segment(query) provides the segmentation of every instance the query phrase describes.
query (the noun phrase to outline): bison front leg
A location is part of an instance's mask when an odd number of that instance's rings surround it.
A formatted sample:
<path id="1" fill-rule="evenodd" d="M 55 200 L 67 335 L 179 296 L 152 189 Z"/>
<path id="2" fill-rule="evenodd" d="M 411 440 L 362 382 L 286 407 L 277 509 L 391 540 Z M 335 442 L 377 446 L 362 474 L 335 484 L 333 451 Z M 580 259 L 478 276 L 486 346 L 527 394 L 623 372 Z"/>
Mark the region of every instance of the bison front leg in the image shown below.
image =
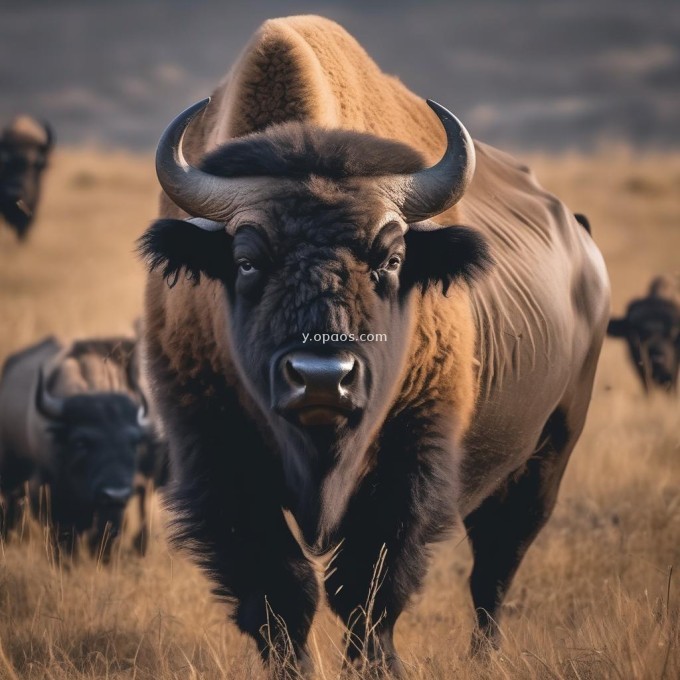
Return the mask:
<path id="1" fill-rule="evenodd" d="M 404 424 L 387 426 L 381 440 L 377 466 L 362 482 L 348 509 L 340 530 L 341 543 L 329 565 L 325 585 L 330 606 L 342 619 L 347 627 L 346 642 L 347 662 L 371 674 L 404 677 L 405 671 L 393 641 L 394 626 L 412 596 L 420 587 L 426 572 L 429 556 L 428 545 L 442 538 L 455 521 L 456 480 L 454 446 L 444 437 L 437 437 L 437 425 L 430 419 L 409 418 Z"/>
<path id="2" fill-rule="evenodd" d="M 292 535 L 283 515 L 276 463 L 251 442 L 246 443 L 247 429 L 242 417 L 239 426 L 229 430 L 242 435 L 238 442 L 216 444 L 209 442 L 210 448 L 194 448 L 186 457 L 187 464 L 168 500 L 178 513 L 179 530 L 174 542 L 180 546 L 189 544 L 198 562 L 214 580 L 216 594 L 233 603 L 233 619 L 242 632 L 253 638 L 272 678 L 299 678 L 312 672 L 306 644 L 309 630 L 317 606 L 318 586 L 313 568 Z"/>

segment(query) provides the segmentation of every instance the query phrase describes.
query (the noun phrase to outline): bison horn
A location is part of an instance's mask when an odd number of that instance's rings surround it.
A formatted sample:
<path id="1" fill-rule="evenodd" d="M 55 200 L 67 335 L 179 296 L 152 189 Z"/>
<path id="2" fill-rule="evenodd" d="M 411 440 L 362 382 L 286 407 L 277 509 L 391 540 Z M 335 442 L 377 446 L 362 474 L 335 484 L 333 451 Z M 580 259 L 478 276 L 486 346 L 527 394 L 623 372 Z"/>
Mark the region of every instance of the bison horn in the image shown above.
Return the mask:
<path id="1" fill-rule="evenodd" d="M 38 383 L 36 395 L 36 406 L 39 413 L 49 420 L 57 420 L 63 417 L 65 405 L 65 400 L 54 396 L 46 388 L 42 367 L 40 367 L 38 377 Z"/>
<path id="2" fill-rule="evenodd" d="M 134 351 L 128 364 L 127 371 L 129 385 L 139 398 L 140 404 L 137 413 L 137 423 L 142 430 L 148 430 L 151 426 L 151 420 L 149 417 L 149 408 L 146 396 L 139 382 L 139 372 L 140 374 L 139 360 L 140 360 L 138 351 Z"/>
<path id="3" fill-rule="evenodd" d="M 53 129 L 50 124 L 43 120 L 42 124 L 45 132 L 46 139 L 43 145 L 44 151 L 49 151 L 54 144 L 54 133 Z"/>
<path id="4" fill-rule="evenodd" d="M 438 117 L 444 128 L 447 140 L 447 148 L 441 160 L 435 166 L 407 175 L 391 176 L 385 183 L 384 188 L 398 207 L 407 223 L 421 222 L 445 211 L 457 203 L 463 196 L 473 176 L 475 167 L 475 151 L 472 139 L 462 123 L 446 108 L 431 100 L 426 101 Z"/>
<path id="5" fill-rule="evenodd" d="M 164 191 L 177 206 L 189 214 L 204 219 L 205 223 L 196 225 L 203 229 L 216 230 L 215 226 L 207 228 L 208 221 L 226 223 L 233 214 L 235 209 L 247 198 L 252 200 L 255 192 L 262 190 L 267 184 L 267 179 L 262 177 L 230 178 L 215 176 L 194 167 L 187 162 L 183 153 L 183 142 L 186 131 L 191 122 L 210 102 L 209 97 L 191 106 L 173 120 L 162 135 L 156 152 L 156 170 L 159 181 Z"/>
<path id="6" fill-rule="evenodd" d="M 142 430 L 149 430 L 151 427 L 151 420 L 148 414 L 147 406 L 145 400 L 139 407 L 137 414 L 137 423 Z"/>

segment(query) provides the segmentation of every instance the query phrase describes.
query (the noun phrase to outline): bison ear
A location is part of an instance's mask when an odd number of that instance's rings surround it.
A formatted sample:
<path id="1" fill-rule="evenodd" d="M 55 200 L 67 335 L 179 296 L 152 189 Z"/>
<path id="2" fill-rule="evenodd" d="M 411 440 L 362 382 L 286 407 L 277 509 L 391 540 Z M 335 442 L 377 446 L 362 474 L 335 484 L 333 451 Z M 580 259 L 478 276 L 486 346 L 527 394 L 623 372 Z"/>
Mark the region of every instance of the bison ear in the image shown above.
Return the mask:
<path id="1" fill-rule="evenodd" d="M 170 287 L 175 285 L 180 275 L 184 272 L 188 281 L 198 284 L 202 275 L 208 278 L 225 282 L 235 273 L 231 253 L 231 238 L 224 229 L 217 231 L 208 231 L 188 221 L 176 219 L 159 219 L 151 225 L 138 241 L 138 252 L 145 261 L 150 272 L 160 270 Z"/>
<path id="2" fill-rule="evenodd" d="M 610 319 L 607 329 L 607 335 L 611 337 L 617 337 L 619 338 L 627 336 L 629 327 L 627 319 L 624 317 L 619 318 L 614 318 Z"/>
<path id="3" fill-rule="evenodd" d="M 442 284 L 444 295 L 452 284 L 461 279 L 470 284 L 491 267 L 492 260 L 487 243 L 484 237 L 474 229 L 462 226 L 434 227 L 432 229 L 410 230 L 405 234 L 406 254 L 401 280 L 403 286 L 410 287 L 418 284 L 424 290 L 430 285 Z"/>
<path id="4" fill-rule="evenodd" d="M 584 214 L 579 213 L 575 213 L 574 216 L 577 222 L 590 234 L 592 234 L 591 227 L 589 220 Z"/>

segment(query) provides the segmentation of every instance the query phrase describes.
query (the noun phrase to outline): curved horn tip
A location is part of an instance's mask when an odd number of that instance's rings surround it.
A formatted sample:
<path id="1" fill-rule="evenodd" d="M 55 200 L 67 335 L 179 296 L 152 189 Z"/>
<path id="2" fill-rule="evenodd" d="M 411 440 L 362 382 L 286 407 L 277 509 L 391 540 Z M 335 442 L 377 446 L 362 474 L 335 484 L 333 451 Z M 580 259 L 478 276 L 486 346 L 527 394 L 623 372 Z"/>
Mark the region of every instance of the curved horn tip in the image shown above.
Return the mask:
<path id="1" fill-rule="evenodd" d="M 157 170 L 168 161 L 167 156 L 162 152 L 169 146 L 174 149 L 178 147 L 180 142 L 187 128 L 198 113 L 207 107 L 211 100 L 211 96 L 195 103 L 183 111 L 173 119 L 171 123 L 167 126 L 162 134 L 157 147 L 156 160 L 156 166 Z"/>
<path id="2" fill-rule="evenodd" d="M 451 111 L 450 111 L 445 107 L 437 102 L 431 99 L 426 99 L 426 102 L 431 109 L 437 114 L 440 119 L 446 117 L 451 117 L 455 118 Z"/>
<path id="3" fill-rule="evenodd" d="M 433 100 L 427 98 L 426 102 L 428 105 L 434 112 L 446 128 L 445 123 L 450 120 L 454 122 L 459 129 L 461 137 L 465 139 L 466 144 L 472 147 L 471 151 L 474 152 L 474 143 L 467 129 L 460 120 L 450 110 Z M 474 162 L 474 158 L 470 159 Z"/>

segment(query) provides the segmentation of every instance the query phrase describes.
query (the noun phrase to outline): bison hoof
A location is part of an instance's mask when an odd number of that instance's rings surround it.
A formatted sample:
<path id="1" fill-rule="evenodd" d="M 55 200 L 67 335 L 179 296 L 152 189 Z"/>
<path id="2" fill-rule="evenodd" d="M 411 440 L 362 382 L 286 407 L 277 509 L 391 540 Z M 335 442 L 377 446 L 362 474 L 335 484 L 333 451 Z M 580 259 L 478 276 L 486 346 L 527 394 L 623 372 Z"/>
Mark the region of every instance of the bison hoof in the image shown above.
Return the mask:
<path id="1" fill-rule="evenodd" d="M 371 660 L 364 658 L 356 658 L 346 663 L 344 677 L 348 679 L 359 676 L 368 680 L 406 680 L 407 676 L 406 670 L 400 658 L 396 655 L 389 655 L 380 660 Z"/>
<path id="2" fill-rule="evenodd" d="M 315 677 L 314 670 L 314 664 L 308 653 L 304 652 L 296 659 L 290 657 L 280 662 L 270 659 L 268 666 L 268 676 L 269 680 L 311 680 Z"/>
<path id="3" fill-rule="evenodd" d="M 493 652 L 497 651 L 500 645 L 500 638 L 498 629 L 495 625 L 492 630 L 483 630 L 477 629 L 473 632 L 470 643 L 469 655 L 477 661 L 484 662 L 488 660 Z"/>

